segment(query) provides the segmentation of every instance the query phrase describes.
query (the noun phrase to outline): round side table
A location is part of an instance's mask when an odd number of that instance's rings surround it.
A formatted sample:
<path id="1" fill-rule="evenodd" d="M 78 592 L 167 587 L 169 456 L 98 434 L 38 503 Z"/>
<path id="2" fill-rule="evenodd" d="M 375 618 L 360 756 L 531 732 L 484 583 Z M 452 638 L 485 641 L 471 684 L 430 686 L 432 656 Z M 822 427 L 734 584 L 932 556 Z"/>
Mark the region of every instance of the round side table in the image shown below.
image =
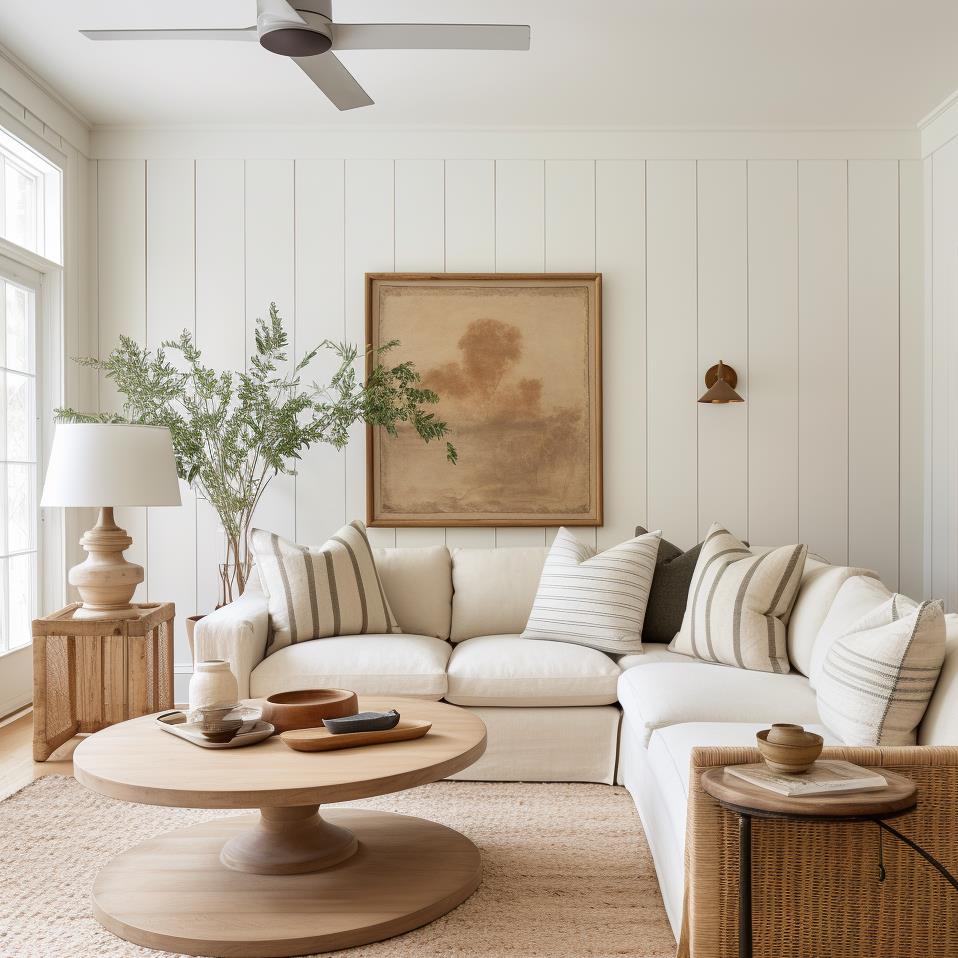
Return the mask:
<path id="1" fill-rule="evenodd" d="M 872 822 L 913 849 L 931 864 L 958 890 L 958 883 L 943 866 L 928 853 L 888 824 L 888 820 L 915 810 L 918 803 L 917 786 L 911 779 L 886 769 L 868 769 L 886 777 L 887 787 L 879 790 L 851 793 L 787 797 L 752 784 L 726 772 L 726 768 L 716 767 L 703 772 L 701 783 L 704 791 L 720 804 L 738 816 L 740 828 L 739 857 L 740 892 L 739 899 L 739 958 L 752 958 L 752 893 L 751 826 L 753 818 L 839 823 Z"/>

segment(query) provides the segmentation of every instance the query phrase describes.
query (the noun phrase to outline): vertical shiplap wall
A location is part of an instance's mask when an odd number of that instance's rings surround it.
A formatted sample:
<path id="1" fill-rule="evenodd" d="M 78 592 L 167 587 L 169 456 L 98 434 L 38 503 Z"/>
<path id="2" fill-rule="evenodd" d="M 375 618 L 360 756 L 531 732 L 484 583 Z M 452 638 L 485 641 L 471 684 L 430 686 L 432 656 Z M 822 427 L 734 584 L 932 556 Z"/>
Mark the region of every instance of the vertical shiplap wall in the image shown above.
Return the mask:
<path id="1" fill-rule="evenodd" d="M 275 300 L 290 327 L 296 356 L 323 339 L 363 340 L 365 271 L 602 271 L 603 277 L 605 526 L 578 534 L 601 548 L 623 540 L 639 522 L 687 547 L 716 520 L 760 545 L 801 541 L 830 558 L 876 568 L 890 586 L 923 593 L 923 485 L 922 174 L 918 161 L 740 160 L 203 159 L 199 160 L 100 160 L 95 171 L 97 219 L 94 290 L 101 355 L 125 332 L 151 345 L 190 328 L 213 365 L 242 367 L 254 320 Z M 147 566 L 146 595 L 175 601 L 182 615 L 213 607 L 222 539 L 211 508 L 185 490 L 182 510 L 125 511 L 124 520 L 136 539 L 135 558 Z M 313 449 L 304 458 L 297 477 L 275 479 L 257 519 L 283 534 L 314 543 L 365 510 L 365 436 L 358 427 L 347 450 Z M 375 545 L 499 546 L 548 543 L 553 529 L 449 529 L 371 530 Z M 721 359 L 737 368 L 744 405 L 698 406 L 705 369 Z M 116 396 L 103 381 L 100 407 L 116 408 Z M 313 372 L 318 379 L 330 373 L 333 359 L 324 356 Z M 949 548 L 934 530 L 931 552 Z M 182 636 L 177 661 L 189 660 Z"/>
<path id="2" fill-rule="evenodd" d="M 926 302 L 925 410 L 926 418 L 926 487 L 928 499 L 926 513 L 926 588 L 933 595 L 946 598 L 950 611 L 958 611 L 958 320 L 958 149 L 958 138 L 952 138 L 930 154 L 924 162 Z"/>

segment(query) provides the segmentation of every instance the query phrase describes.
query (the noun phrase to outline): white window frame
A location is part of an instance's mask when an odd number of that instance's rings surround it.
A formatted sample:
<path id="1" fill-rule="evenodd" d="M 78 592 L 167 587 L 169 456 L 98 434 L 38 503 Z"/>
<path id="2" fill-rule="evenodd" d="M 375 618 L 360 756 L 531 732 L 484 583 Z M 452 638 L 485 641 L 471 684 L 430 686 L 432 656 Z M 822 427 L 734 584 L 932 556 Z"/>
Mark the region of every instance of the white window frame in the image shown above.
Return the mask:
<path id="1" fill-rule="evenodd" d="M 36 181 L 37 210 L 35 215 L 36 245 L 34 249 L 19 247 L 53 262 L 62 263 L 63 209 L 63 170 L 3 126 L 3 118 L 0 114 L 0 238 L 13 242 L 2 233 L 5 228 L 6 178 L 6 169 L 8 165 Z"/>
<path id="2" fill-rule="evenodd" d="M 0 273 L 18 283 L 35 290 L 37 402 L 35 412 L 37 419 L 37 500 L 38 505 L 52 441 L 54 409 L 63 404 L 64 391 L 63 332 L 63 270 L 61 265 L 0 238 Z M 45 614 L 63 606 L 67 600 L 63 571 L 66 563 L 62 510 L 42 510 L 38 509 L 37 544 L 38 614 Z M 32 641 L 18 647 L 0 652 L 0 717 L 29 703 L 31 697 Z"/>

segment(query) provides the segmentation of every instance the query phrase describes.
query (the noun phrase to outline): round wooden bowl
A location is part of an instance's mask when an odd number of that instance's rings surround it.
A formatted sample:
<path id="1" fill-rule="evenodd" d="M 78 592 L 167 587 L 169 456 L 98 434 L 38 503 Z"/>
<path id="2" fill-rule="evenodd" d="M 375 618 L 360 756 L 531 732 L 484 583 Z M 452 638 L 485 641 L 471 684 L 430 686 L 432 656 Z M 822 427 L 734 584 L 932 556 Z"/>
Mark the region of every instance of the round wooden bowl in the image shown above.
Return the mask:
<path id="1" fill-rule="evenodd" d="M 277 733 L 299 729 L 321 727 L 323 718 L 338 718 L 356 714 L 359 710 L 356 693 L 342 689 L 317 689 L 292 691 L 273 694 L 264 700 L 262 719 L 273 725 Z"/>
<path id="2" fill-rule="evenodd" d="M 773 771 L 789 774 L 798 774 L 809 770 L 821 753 L 823 746 L 823 737 L 815 733 L 803 732 L 803 742 L 796 741 L 797 736 L 793 737 L 790 743 L 776 743 L 768 741 L 769 729 L 756 733 L 757 746 L 765 762 Z"/>

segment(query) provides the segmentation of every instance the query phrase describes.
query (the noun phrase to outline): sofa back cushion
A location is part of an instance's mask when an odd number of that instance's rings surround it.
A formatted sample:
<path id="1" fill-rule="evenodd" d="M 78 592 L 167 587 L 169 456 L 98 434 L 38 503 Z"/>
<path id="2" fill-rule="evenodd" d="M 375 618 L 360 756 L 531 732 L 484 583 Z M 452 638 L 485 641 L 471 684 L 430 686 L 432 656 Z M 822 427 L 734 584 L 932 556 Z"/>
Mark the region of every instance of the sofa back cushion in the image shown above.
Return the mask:
<path id="1" fill-rule="evenodd" d="M 808 556 L 799 591 L 788 622 L 788 656 L 793 667 L 806 676 L 811 676 L 813 649 L 820 630 L 838 593 L 845 581 L 854 576 L 862 576 L 877 580 L 877 573 L 863 568 L 830 565 Z"/>
<path id="2" fill-rule="evenodd" d="M 450 634 L 452 603 L 452 574 L 450 553 L 444 545 L 435 547 L 374 549 L 375 560 L 388 601 L 404 633 L 429 636 L 447 640 Z"/>
<path id="3" fill-rule="evenodd" d="M 481 635 L 520 634 L 525 628 L 534 602 L 542 571 L 549 548 L 539 546 L 489 549 L 459 548 L 452 551 L 452 578 L 453 586 L 451 640 L 455 642 Z"/>
<path id="4" fill-rule="evenodd" d="M 812 688 L 817 688 L 828 652 L 836 640 L 849 632 L 864 616 L 885 603 L 893 593 L 876 577 L 854 575 L 845 580 L 840 586 L 820 628 L 812 650 L 808 675 Z"/>
<path id="5" fill-rule="evenodd" d="M 946 645 L 945 660 L 930 702 L 918 730 L 918 744 L 924 746 L 947 745 L 958 745 L 958 614 L 945 614 Z"/>

